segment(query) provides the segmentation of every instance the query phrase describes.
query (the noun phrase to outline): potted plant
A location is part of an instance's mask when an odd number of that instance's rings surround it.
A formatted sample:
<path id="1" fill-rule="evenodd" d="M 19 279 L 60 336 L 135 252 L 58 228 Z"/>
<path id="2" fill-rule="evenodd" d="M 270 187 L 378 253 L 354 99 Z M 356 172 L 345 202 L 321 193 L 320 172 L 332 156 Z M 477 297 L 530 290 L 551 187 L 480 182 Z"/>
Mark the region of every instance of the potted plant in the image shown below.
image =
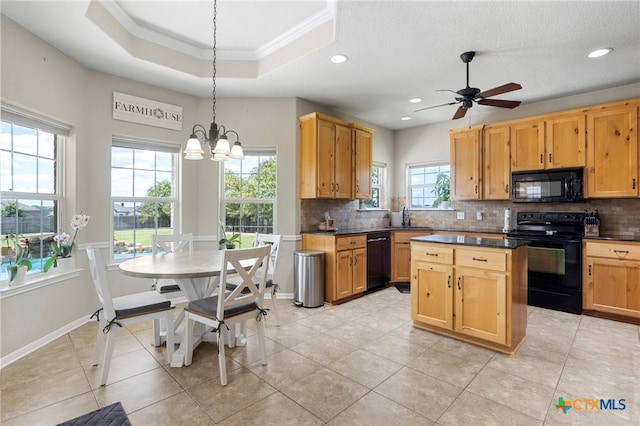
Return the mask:
<path id="1" fill-rule="evenodd" d="M 88 224 L 90 217 L 81 213 L 73 216 L 70 224 L 74 232 L 73 238 L 67 233 L 63 232 L 54 236 L 50 246 L 53 254 L 44 265 L 44 271 L 47 272 L 56 262 L 59 266 L 59 259 L 71 259 L 76 237 L 79 230 L 84 229 Z"/>
<path id="2" fill-rule="evenodd" d="M 220 223 L 220 226 L 222 238 L 218 241 L 220 250 L 229 249 L 235 249 L 236 244 L 239 244 L 241 235 L 239 233 L 235 233 L 228 239 L 226 232 L 222 223 Z"/>
<path id="3" fill-rule="evenodd" d="M 432 193 L 436 194 L 436 199 L 433 204 L 433 207 L 450 208 L 450 180 L 449 175 L 443 173 L 438 173 L 436 180 L 436 185 Z"/>
<path id="4" fill-rule="evenodd" d="M 26 240 L 26 250 L 21 246 L 17 236 L 13 234 L 14 244 L 13 253 L 6 256 L 6 259 L 10 262 L 6 269 L 9 279 L 9 286 L 18 286 L 24 284 L 24 281 L 27 271 L 31 270 L 32 264 L 29 258 L 28 240 Z M 6 235 L 5 237 L 8 248 L 10 235 Z"/>

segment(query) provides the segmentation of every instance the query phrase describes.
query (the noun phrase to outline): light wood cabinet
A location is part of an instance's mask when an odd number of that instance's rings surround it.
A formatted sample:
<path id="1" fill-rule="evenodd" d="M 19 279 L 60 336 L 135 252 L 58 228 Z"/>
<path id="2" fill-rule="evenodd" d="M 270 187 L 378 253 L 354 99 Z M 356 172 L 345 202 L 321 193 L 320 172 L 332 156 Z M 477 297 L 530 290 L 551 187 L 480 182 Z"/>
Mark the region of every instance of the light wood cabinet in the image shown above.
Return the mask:
<path id="1" fill-rule="evenodd" d="M 521 171 L 541 169 L 545 168 L 544 156 L 545 157 L 544 121 L 540 119 L 536 119 L 513 123 L 511 126 L 511 171 Z"/>
<path id="2" fill-rule="evenodd" d="M 483 126 L 475 126 L 468 129 L 456 130 L 450 131 L 450 164 L 451 168 L 450 177 L 451 185 L 450 192 L 452 200 L 480 200 L 482 196 L 481 160 L 482 138 L 482 132 Z"/>
<path id="3" fill-rule="evenodd" d="M 585 240 L 583 270 L 583 313 L 625 320 L 636 323 L 640 323 L 640 243 L 616 241 L 595 241 Z"/>
<path id="4" fill-rule="evenodd" d="M 354 125 L 353 131 L 354 151 L 353 183 L 354 199 L 369 199 L 372 195 L 372 154 L 373 132 L 369 129 Z"/>
<path id="5" fill-rule="evenodd" d="M 299 165 L 300 179 L 299 194 L 301 198 L 366 199 L 372 196 L 371 180 L 373 139 L 373 130 L 318 113 L 312 113 L 299 117 L 300 135 L 300 161 Z"/>
<path id="6" fill-rule="evenodd" d="M 300 198 L 335 198 L 350 199 L 352 194 L 352 128 L 350 124 L 331 117 L 316 113 L 312 113 L 299 118 L 300 132 Z"/>
<path id="7" fill-rule="evenodd" d="M 482 156 L 483 164 L 483 189 L 482 198 L 486 200 L 506 200 L 510 199 L 510 181 L 511 175 L 510 152 L 510 126 L 488 126 L 484 128 Z"/>
<path id="8" fill-rule="evenodd" d="M 587 146 L 587 170 L 586 177 L 587 183 L 586 196 L 590 198 L 604 198 L 637 197 L 639 193 L 638 188 L 638 136 L 637 132 L 638 120 L 638 107 L 636 103 L 623 107 L 604 108 L 587 114 L 587 127 L 588 131 Z"/>
<path id="9" fill-rule="evenodd" d="M 367 272 L 366 239 L 366 234 L 342 236 L 337 236 L 330 234 L 302 234 L 302 250 L 317 250 L 325 253 L 325 302 L 330 303 L 337 303 L 348 300 L 363 293 L 366 289 Z"/>
<path id="10" fill-rule="evenodd" d="M 432 234 L 430 231 L 393 231 L 391 237 L 392 254 L 391 257 L 391 283 L 409 283 L 411 275 L 411 248 L 409 239 L 416 236 Z"/>
<path id="11" fill-rule="evenodd" d="M 515 352 L 526 336 L 527 297 L 527 245 L 512 250 L 433 243 L 412 242 L 411 287 L 412 318 L 416 326 L 508 353 Z"/>
<path id="12" fill-rule="evenodd" d="M 561 116 L 554 118 L 549 118 L 545 120 L 545 156 L 546 168 L 561 168 L 584 167 L 586 164 L 586 118 L 584 113 Z"/>

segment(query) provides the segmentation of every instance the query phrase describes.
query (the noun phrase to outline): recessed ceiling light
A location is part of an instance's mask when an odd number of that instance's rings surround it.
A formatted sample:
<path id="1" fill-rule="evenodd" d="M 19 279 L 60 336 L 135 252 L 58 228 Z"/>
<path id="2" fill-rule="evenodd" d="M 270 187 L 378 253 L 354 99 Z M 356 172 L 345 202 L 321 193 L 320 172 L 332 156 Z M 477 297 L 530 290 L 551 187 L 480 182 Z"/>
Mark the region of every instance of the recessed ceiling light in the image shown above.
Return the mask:
<path id="1" fill-rule="evenodd" d="M 345 55 L 341 54 L 336 54 L 338 55 L 334 55 L 330 58 L 331 62 L 338 64 L 346 62 L 348 59 L 349 58 Z"/>
<path id="2" fill-rule="evenodd" d="M 597 49 L 587 54 L 587 58 L 591 59 L 601 57 L 613 51 L 613 48 L 604 48 L 600 49 Z"/>
<path id="3" fill-rule="evenodd" d="M 402 121 L 407 121 L 412 119 L 412 117 L 406 116 L 402 117 L 401 118 Z"/>
<path id="4" fill-rule="evenodd" d="M 422 102 L 422 99 L 420 98 L 413 98 L 408 101 L 411 103 L 418 103 Z"/>

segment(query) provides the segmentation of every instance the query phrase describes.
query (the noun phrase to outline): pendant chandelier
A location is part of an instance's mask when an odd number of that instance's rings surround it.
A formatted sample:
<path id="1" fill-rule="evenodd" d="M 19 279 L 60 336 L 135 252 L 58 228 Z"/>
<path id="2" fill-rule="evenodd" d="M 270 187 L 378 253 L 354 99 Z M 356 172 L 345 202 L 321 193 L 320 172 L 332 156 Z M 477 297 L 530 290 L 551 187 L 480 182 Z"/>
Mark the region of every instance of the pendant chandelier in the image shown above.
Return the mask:
<path id="1" fill-rule="evenodd" d="M 212 120 L 208 136 L 204 126 L 197 124 L 193 126 L 192 133 L 187 142 L 187 145 L 184 151 L 184 158 L 188 160 L 200 160 L 204 158 L 203 153 L 202 144 L 206 145 L 211 155 L 211 161 L 224 161 L 229 158 L 240 159 L 244 158 L 243 148 L 240 142 L 238 133 L 233 130 L 227 130 L 223 124 L 219 126 L 216 122 L 216 60 L 217 30 L 217 0 L 214 0 L 213 27 L 212 93 Z M 228 137 L 229 133 L 235 135 L 235 142 L 231 147 Z M 200 134 L 203 140 L 198 139 Z"/>

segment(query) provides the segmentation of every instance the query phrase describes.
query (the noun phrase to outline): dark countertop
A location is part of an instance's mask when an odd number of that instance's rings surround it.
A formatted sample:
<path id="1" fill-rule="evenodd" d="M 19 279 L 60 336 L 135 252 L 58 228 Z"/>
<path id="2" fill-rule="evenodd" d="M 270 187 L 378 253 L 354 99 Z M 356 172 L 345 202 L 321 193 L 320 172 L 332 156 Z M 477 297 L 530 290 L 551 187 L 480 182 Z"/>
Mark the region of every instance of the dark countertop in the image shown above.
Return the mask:
<path id="1" fill-rule="evenodd" d="M 422 231 L 431 232 L 431 233 L 440 231 L 465 233 L 474 232 L 486 234 L 506 235 L 500 231 L 493 232 L 491 231 L 474 231 L 470 230 L 448 229 L 425 227 L 420 227 L 416 226 L 412 227 L 389 227 L 354 228 L 349 228 L 339 229 L 335 231 L 325 231 L 317 230 L 300 232 L 303 234 L 321 234 L 342 235 L 370 233 L 376 232 L 405 231 Z"/>
<path id="2" fill-rule="evenodd" d="M 422 242 L 446 244 L 462 245 L 467 246 L 488 248 L 511 249 L 515 249 L 519 247 L 528 245 L 528 241 L 524 240 L 518 240 L 495 238 L 490 238 L 468 237 L 461 236 L 441 235 L 435 234 L 428 236 L 423 236 L 410 238 L 410 242 Z"/>
<path id="3" fill-rule="evenodd" d="M 624 235 L 604 235 L 606 236 L 592 237 L 583 237 L 584 240 L 599 240 L 612 241 L 633 242 L 640 242 L 640 237 L 636 236 Z"/>

